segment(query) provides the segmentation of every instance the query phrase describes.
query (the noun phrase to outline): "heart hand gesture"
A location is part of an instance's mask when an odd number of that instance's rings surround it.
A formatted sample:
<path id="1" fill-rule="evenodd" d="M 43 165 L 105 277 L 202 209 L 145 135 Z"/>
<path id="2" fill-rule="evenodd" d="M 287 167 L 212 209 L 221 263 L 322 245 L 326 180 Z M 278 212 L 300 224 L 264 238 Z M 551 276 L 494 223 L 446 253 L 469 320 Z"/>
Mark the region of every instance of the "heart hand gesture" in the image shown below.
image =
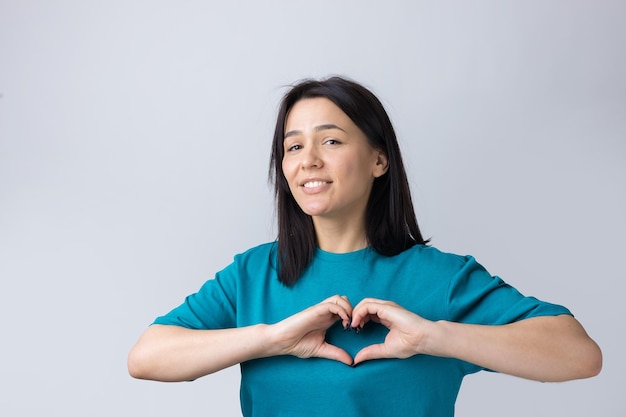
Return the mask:
<path id="1" fill-rule="evenodd" d="M 368 360 L 384 358 L 406 358 L 426 351 L 427 330 L 433 323 L 405 309 L 394 302 L 370 298 L 362 300 L 356 307 L 352 307 L 347 297 L 336 295 L 285 319 L 275 325 L 276 335 L 275 343 L 281 354 L 293 355 L 302 358 L 317 357 L 335 360 L 350 365 L 355 365 Z M 351 327 L 355 329 L 363 328 L 369 321 L 377 322 L 387 327 L 389 331 L 383 343 L 367 346 L 357 353 L 354 359 L 344 350 L 325 341 L 326 330 L 338 320 L 342 320 L 344 328 Z"/>
<path id="2" fill-rule="evenodd" d="M 274 325 L 276 331 L 275 344 L 279 349 L 281 354 L 286 354 L 304 358 L 317 357 L 335 360 L 349 365 L 353 365 L 353 358 L 344 350 L 325 341 L 326 330 L 338 320 L 342 320 L 345 329 L 349 327 L 351 320 L 352 307 L 346 296 L 335 295 L 317 304 L 287 318 Z"/>
<path id="3" fill-rule="evenodd" d="M 426 339 L 428 329 L 433 323 L 405 309 L 394 302 L 377 299 L 370 298 L 362 300 L 354 309 L 351 326 L 355 328 L 362 328 L 369 320 L 382 324 L 390 330 L 383 343 L 368 346 L 359 351 L 354 359 L 354 365 L 368 360 L 384 358 L 407 358 L 417 354 L 426 352 Z"/>

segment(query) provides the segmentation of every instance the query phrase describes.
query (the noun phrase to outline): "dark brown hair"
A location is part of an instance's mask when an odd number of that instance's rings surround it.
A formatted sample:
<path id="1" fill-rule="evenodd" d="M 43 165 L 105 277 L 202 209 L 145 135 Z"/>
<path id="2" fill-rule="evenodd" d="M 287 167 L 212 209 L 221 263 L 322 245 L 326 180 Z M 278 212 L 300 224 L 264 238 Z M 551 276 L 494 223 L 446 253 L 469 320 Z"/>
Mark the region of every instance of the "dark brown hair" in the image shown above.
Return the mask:
<path id="1" fill-rule="evenodd" d="M 291 194 L 288 183 L 282 170 L 284 131 L 289 112 L 297 101 L 308 98 L 327 98 L 344 112 L 366 136 L 371 146 L 387 155 L 389 163 L 388 172 L 375 179 L 366 209 L 365 224 L 368 244 L 381 255 L 393 256 L 417 244 L 426 244 L 419 229 L 415 215 L 408 182 L 394 129 L 382 104 L 372 92 L 356 82 L 340 77 L 334 77 L 323 80 L 305 80 L 293 86 L 284 96 L 279 108 L 272 146 L 269 175 L 274 187 L 277 209 L 278 235 L 278 266 L 279 280 L 287 286 L 294 285 L 313 258 L 317 246 L 315 230 L 311 217 L 302 211 Z"/>

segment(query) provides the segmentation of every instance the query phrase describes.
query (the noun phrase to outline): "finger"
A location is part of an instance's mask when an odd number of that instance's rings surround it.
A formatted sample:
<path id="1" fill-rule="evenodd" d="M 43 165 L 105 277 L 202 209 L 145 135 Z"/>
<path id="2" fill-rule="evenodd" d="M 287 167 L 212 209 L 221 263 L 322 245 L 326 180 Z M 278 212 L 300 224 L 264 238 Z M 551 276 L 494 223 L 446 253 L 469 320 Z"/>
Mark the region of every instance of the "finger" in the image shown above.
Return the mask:
<path id="1" fill-rule="evenodd" d="M 342 296 L 336 295 L 331 297 L 330 297 L 323 301 L 322 304 L 328 305 L 329 310 L 340 317 L 341 317 L 343 326 L 345 328 L 350 325 L 352 313 L 353 308 L 347 296 Z M 333 304 L 341 309 L 332 308 Z"/>
<path id="2" fill-rule="evenodd" d="M 397 305 L 397 303 L 393 302 L 394 301 L 368 297 L 370 298 L 365 298 L 360 301 L 355 308 L 360 305 L 363 304 L 374 303 L 390 305 Z"/>
<path id="3" fill-rule="evenodd" d="M 357 353 L 354 359 L 354 366 L 365 361 L 384 358 L 390 358 L 392 357 L 388 352 L 384 344 L 374 344 L 365 347 Z"/>
<path id="4" fill-rule="evenodd" d="M 383 306 L 398 307 L 400 306 L 396 303 L 392 301 L 373 298 L 366 298 L 362 300 L 352 309 L 355 310 L 360 310 L 366 308 L 366 306 L 374 304 L 378 306 Z"/>
<path id="5" fill-rule="evenodd" d="M 347 327 L 351 321 L 349 312 L 341 305 L 330 302 L 323 302 L 308 309 L 304 314 L 305 319 L 308 324 L 309 329 L 326 329 L 338 320 L 341 320 L 344 327 Z"/>
<path id="6" fill-rule="evenodd" d="M 364 299 L 352 310 L 352 327 L 363 327 L 368 321 L 372 320 L 377 322 L 381 322 L 381 313 L 384 309 L 395 305 L 395 303 L 374 299 Z"/>
<path id="7" fill-rule="evenodd" d="M 351 356 L 344 350 L 338 347 L 328 343 L 324 343 L 320 348 L 316 356 L 322 358 L 324 358 L 338 361 L 350 366 L 353 364 L 353 360 Z"/>
<path id="8" fill-rule="evenodd" d="M 344 296 L 335 295 L 333 296 L 328 298 L 321 303 L 329 303 L 336 304 L 341 306 L 347 310 L 351 311 L 352 310 L 352 306 L 347 296 L 343 295 Z"/>

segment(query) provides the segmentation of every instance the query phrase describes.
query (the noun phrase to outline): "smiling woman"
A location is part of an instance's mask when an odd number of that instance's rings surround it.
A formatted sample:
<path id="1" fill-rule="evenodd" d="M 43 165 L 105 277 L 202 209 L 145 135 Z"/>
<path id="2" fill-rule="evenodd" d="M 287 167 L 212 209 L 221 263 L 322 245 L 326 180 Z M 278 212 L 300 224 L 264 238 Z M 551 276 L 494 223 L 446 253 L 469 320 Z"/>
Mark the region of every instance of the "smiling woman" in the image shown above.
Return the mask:
<path id="1" fill-rule="evenodd" d="M 241 363 L 241 405 L 244 416 L 442 416 L 451 417 L 463 376 L 486 369 L 536 380 L 557 381 L 589 377 L 601 372 L 602 352 L 566 307 L 524 296 L 497 276 L 492 276 L 472 257 L 444 253 L 432 247 L 422 237 L 415 218 L 408 185 L 394 130 L 380 101 L 369 90 L 350 80 L 336 77 L 320 81 L 306 81 L 296 85 L 282 98 L 273 141 L 270 173 L 274 180 L 278 212 L 279 235 L 277 241 L 260 245 L 244 253 L 171 312 L 156 319 L 131 350 L 128 363 L 130 374 L 138 378 L 183 382 Z"/>
<path id="2" fill-rule="evenodd" d="M 366 207 L 375 178 L 382 176 L 387 170 L 388 164 L 387 157 L 381 149 L 374 148 L 360 129 L 332 102 L 325 98 L 312 98 L 297 102 L 289 113 L 286 123 L 282 169 L 294 199 L 305 214 L 312 217 L 319 247 L 330 252 L 343 253 L 361 249 L 367 246 L 364 223 Z"/>
<path id="3" fill-rule="evenodd" d="M 314 116 L 304 116 L 297 109 L 304 106 L 310 107 L 314 102 L 327 113 L 332 113 L 339 123 L 345 123 L 345 134 L 350 134 L 353 138 L 364 137 L 370 148 L 376 155 L 378 168 L 384 168 L 384 175 L 366 176 L 363 181 L 373 180 L 365 212 L 353 212 L 352 217 L 364 216 L 363 223 L 354 221 L 358 229 L 353 229 L 351 239 L 347 236 L 341 238 L 343 249 L 347 250 L 352 239 L 355 248 L 362 243 L 355 234 L 363 227 L 368 245 L 383 255 L 395 255 L 416 244 L 425 244 L 415 216 L 404 166 L 394 129 L 382 104 L 372 92 L 358 84 L 346 79 L 335 77 L 321 82 L 313 80 L 301 83 L 290 90 L 283 99 L 278 114 L 272 147 L 270 174 L 274 181 L 279 226 L 278 251 L 281 257 L 280 280 L 289 286 L 295 283 L 312 258 L 322 238 L 320 230 L 316 230 L 311 216 L 304 212 L 295 199 L 283 167 L 289 149 L 285 145 L 298 130 L 291 130 L 287 125 L 293 119 L 292 115 L 309 119 Z M 330 224 L 329 232 L 342 226 L 341 220 Z M 331 123 L 320 120 L 318 128 Z M 332 117 L 330 114 L 318 114 L 317 117 Z M 334 237 L 329 236 L 327 243 L 334 241 Z"/>

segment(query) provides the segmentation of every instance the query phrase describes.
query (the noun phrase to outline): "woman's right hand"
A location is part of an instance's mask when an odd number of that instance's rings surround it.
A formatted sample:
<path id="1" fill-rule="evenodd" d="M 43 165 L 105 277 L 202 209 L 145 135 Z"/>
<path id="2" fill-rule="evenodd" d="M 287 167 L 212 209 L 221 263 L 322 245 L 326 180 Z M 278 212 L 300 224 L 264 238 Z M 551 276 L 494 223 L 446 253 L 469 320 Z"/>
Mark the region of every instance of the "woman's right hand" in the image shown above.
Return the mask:
<path id="1" fill-rule="evenodd" d="M 272 325 L 261 324 L 236 328 L 209 330 L 195 330 L 171 325 L 151 325 L 142 335 L 129 354 L 128 365 L 130 374 L 136 378 L 166 381 L 183 381 L 195 379 L 245 361 L 260 358 L 279 355 L 294 355 L 302 358 L 317 357 L 336 360 L 351 366 L 353 361 L 349 354 L 340 348 L 325 343 L 326 330 L 338 320 L 342 320 L 344 327 L 350 326 L 352 308 L 346 297 L 334 296 Z"/>
<path id="2" fill-rule="evenodd" d="M 342 320 L 342 324 L 346 329 L 351 322 L 352 307 L 346 296 L 335 295 L 317 304 L 291 316 L 271 326 L 273 335 L 274 345 L 280 349 L 279 354 L 293 355 L 302 358 L 318 357 L 335 360 L 350 365 L 354 364 L 352 357 L 344 350 L 326 342 L 325 338 L 326 332 L 337 320 Z"/>

